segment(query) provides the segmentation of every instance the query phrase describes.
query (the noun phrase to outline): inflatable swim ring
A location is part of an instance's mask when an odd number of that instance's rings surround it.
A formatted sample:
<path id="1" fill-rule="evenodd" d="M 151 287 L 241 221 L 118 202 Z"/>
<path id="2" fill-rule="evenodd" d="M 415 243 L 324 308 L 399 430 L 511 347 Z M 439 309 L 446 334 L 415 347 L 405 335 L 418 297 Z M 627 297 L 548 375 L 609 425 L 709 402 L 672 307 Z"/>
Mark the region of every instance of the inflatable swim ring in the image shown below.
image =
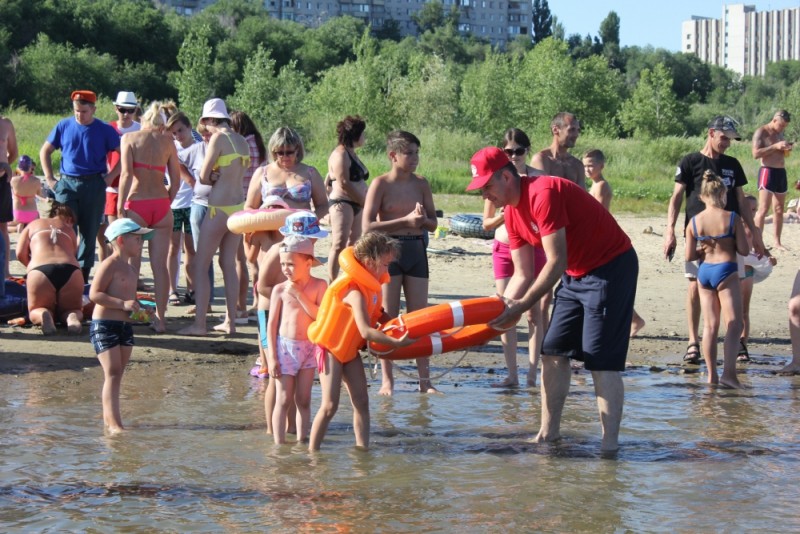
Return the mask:
<path id="1" fill-rule="evenodd" d="M 227 224 L 228 228 L 232 233 L 241 234 L 262 231 L 278 230 L 285 222 L 286 217 L 291 214 L 294 210 L 286 209 L 257 209 L 255 210 L 243 210 L 236 212 L 227 218 Z"/>
<path id="2" fill-rule="evenodd" d="M 352 246 L 341 251 L 339 263 L 343 273 L 326 290 L 319 308 L 316 320 L 308 327 L 308 339 L 329 352 L 342 363 L 347 363 L 356 357 L 359 349 L 364 346 L 364 340 L 357 328 L 350 306 L 343 302 L 344 296 L 354 288 L 358 289 L 366 299 L 367 309 L 371 324 L 376 324 L 382 309 L 381 285 L 389 281 L 388 272 L 379 280 L 375 279 L 364 266 L 356 260 Z"/>
<path id="3" fill-rule="evenodd" d="M 386 359 L 405 359 L 429 356 L 482 344 L 502 333 L 485 324 L 500 315 L 506 306 L 498 297 L 482 297 L 442 304 L 415 311 L 391 320 L 382 326 L 382 330 L 389 335 L 398 339 L 407 331 L 410 337 L 418 340 L 410 346 L 395 349 L 389 346 L 370 342 L 370 348 L 380 357 Z"/>
<path id="4" fill-rule="evenodd" d="M 455 234 L 465 237 L 473 237 L 483 239 L 494 239 L 494 230 L 487 231 L 483 227 L 483 217 L 478 215 L 462 214 L 457 214 L 450 218 L 450 231 Z"/>

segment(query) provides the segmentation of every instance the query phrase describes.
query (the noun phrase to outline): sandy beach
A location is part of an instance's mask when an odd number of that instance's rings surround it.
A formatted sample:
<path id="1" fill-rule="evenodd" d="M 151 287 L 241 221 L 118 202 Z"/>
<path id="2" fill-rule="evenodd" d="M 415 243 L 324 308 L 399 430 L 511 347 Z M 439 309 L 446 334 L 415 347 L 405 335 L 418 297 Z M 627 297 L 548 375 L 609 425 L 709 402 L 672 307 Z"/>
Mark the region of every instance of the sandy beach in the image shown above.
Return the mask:
<path id="1" fill-rule="evenodd" d="M 628 360 L 629 366 L 684 367 L 685 372 L 696 372 L 697 366 L 681 366 L 686 344 L 685 294 L 686 282 L 682 273 L 682 241 L 675 259 L 670 264 L 662 257 L 664 217 L 621 216 L 617 219 L 633 241 L 640 260 L 640 270 L 636 309 L 648 323 L 639 335 L 632 339 Z M 166 334 L 156 335 L 146 326 L 135 326 L 136 344 L 131 365 L 144 362 L 186 367 L 187 370 L 213 380 L 215 366 L 240 366 L 244 377 L 257 356 L 257 327 L 254 316 L 247 326 L 238 326 L 236 335 L 211 334 L 203 338 L 181 337 L 173 333 L 191 321 L 187 305 L 169 307 Z M 787 303 L 800 255 L 800 224 L 786 224 L 783 233 L 783 240 L 789 252 L 773 251 L 779 262 L 769 278 L 755 286 L 751 308 L 752 327 L 749 348 L 753 362 L 739 365 L 742 370 L 754 365 L 763 370 L 778 370 L 791 356 L 788 331 Z M 430 241 L 430 300 L 432 304 L 495 293 L 491 272 L 491 241 L 450 235 Z M 88 339 L 88 327 L 78 336 L 67 336 L 64 328 L 55 336 L 43 337 L 39 329 L 31 326 L 17 327 L 0 324 L 0 372 L 10 374 L 35 371 L 73 370 L 96 366 L 97 362 Z M 502 376 L 504 372 L 503 356 L 497 339 L 487 347 L 471 351 L 458 365 L 476 367 Z M 218 268 L 217 296 L 208 325 L 213 326 L 224 312 L 224 300 L 221 296 L 221 278 Z M 434 357 L 433 369 L 450 367 L 461 357 L 460 353 Z M 19 262 L 11 261 L 12 276 L 21 276 L 25 270 Z M 328 243 L 326 238 L 317 244 L 317 255 L 327 256 Z M 143 277 L 152 284 L 148 261 L 143 261 Z M 768 247 L 772 243 L 771 226 L 766 226 L 765 240 Z M 313 270 L 317 276 L 324 277 L 324 266 Z M 521 354 L 519 359 L 522 370 L 525 357 Z M 12 232 L 12 249 L 17 235 Z"/>

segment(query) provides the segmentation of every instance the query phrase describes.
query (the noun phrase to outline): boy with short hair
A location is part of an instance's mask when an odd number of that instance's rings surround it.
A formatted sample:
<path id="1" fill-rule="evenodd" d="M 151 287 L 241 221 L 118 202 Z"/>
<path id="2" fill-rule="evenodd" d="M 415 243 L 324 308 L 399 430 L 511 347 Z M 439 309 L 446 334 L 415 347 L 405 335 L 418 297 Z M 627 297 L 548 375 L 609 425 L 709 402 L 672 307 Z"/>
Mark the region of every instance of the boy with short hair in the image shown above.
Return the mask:
<path id="1" fill-rule="evenodd" d="M 363 218 L 363 230 L 385 232 L 402 243 L 400 257 L 389 266 L 390 282 L 383 286 L 383 301 L 387 314 L 395 318 L 400 312 L 400 293 L 402 288 L 406 301 L 407 313 L 427 307 L 429 275 L 426 245 L 427 232 L 434 231 L 437 225 L 432 193 L 428 182 L 424 177 L 414 174 L 419 162 L 420 140 L 412 134 L 404 131 L 393 131 L 387 136 L 387 153 L 392 165 L 390 172 L 374 179 L 370 185 L 366 197 Z M 418 358 L 417 363 L 420 378 L 419 391 L 427 393 L 437 392 L 429 379 L 429 358 Z M 393 391 L 392 361 L 382 360 L 382 386 L 378 394 L 391 395 Z"/>
<path id="2" fill-rule="evenodd" d="M 128 218 L 120 218 L 110 223 L 104 234 L 114 250 L 101 264 L 97 270 L 90 289 L 90 300 L 95 303 L 90 330 L 90 338 L 104 372 L 104 382 L 102 393 L 103 419 L 108 432 L 115 435 L 123 430 L 119 403 L 122 375 L 132 353 L 134 341 L 130 315 L 140 310 L 136 298 L 137 272 L 129 263 L 130 258 L 139 258 L 142 247 L 142 235 L 151 231 Z"/>
<path id="3" fill-rule="evenodd" d="M 597 148 L 586 152 L 583 156 L 582 161 L 585 171 L 586 177 L 591 180 L 592 184 L 589 192 L 594 198 L 600 202 L 607 211 L 610 211 L 610 206 L 613 196 L 613 192 L 610 185 L 603 176 L 602 172 L 605 166 L 605 157 L 603 152 Z M 634 337 L 646 324 L 645 320 L 634 309 L 631 322 L 630 337 Z"/>
<path id="4" fill-rule="evenodd" d="M 270 302 L 271 312 L 268 322 L 268 346 L 267 351 L 270 377 L 275 379 L 276 389 L 276 405 L 272 415 L 273 436 L 276 444 L 285 444 L 286 418 L 293 399 L 297 408 L 296 429 L 299 443 L 307 440 L 311 426 L 310 411 L 311 391 L 320 350 L 308 338 L 308 327 L 315 319 L 327 285 L 324 280 L 311 276 L 311 267 L 322 264 L 314 256 L 314 245 L 310 238 L 289 234 L 280 245 L 280 267 L 287 280 L 274 286 Z"/>
<path id="5" fill-rule="evenodd" d="M 613 195 L 612 189 L 608 183 L 603 177 L 602 172 L 605 166 L 605 157 L 602 151 L 598 149 L 594 149 L 586 152 L 582 159 L 586 177 L 591 180 L 590 194 L 600 202 L 606 209 L 610 211 L 610 205 Z"/>

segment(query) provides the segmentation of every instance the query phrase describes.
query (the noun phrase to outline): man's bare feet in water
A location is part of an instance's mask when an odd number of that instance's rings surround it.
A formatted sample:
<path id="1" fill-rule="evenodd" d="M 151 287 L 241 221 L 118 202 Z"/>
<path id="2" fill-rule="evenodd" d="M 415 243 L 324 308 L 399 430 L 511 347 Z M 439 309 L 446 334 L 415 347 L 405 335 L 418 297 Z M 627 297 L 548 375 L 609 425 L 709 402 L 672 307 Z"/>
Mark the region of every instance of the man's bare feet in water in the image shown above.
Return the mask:
<path id="1" fill-rule="evenodd" d="M 175 333 L 178 335 L 189 336 L 195 336 L 201 337 L 209 335 L 207 329 L 201 329 L 193 324 L 189 326 L 179 330 Z"/>
<path id="2" fill-rule="evenodd" d="M 393 383 L 384 381 L 378 393 L 379 395 L 386 396 L 392 396 L 393 394 Z"/>
<path id="3" fill-rule="evenodd" d="M 79 335 L 82 330 L 82 325 L 77 313 L 73 312 L 67 315 L 66 321 L 68 333 L 71 335 Z"/>
<path id="4" fill-rule="evenodd" d="M 646 323 L 644 319 L 640 315 L 634 311 L 631 323 L 631 327 L 629 336 L 633 337 L 639 332 L 643 329 Z"/>
<path id="5" fill-rule="evenodd" d="M 541 429 L 538 434 L 533 438 L 531 440 L 532 443 L 545 443 L 554 442 L 560 439 L 561 437 L 560 435 L 546 436 Z"/>
<path id="6" fill-rule="evenodd" d="M 56 333 L 56 328 L 52 314 L 48 311 L 44 311 L 41 316 L 42 320 L 42 324 L 41 326 L 43 335 L 51 335 Z"/>
<path id="7" fill-rule="evenodd" d="M 776 373 L 781 374 L 790 375 L 800 373 L 800 358 L 793 358 L 793 360 L 778 371 Z"/>
<path id="8" fill-rule="evenodd" d="M 738 378 L 731 379 L 727 377 L 723 376 L 719 381 L 718 385 L 724 387 L 734 389 L 746 389 L 746 387 L 738 381 Z"/>
<path id="9" fill-rule="evenodd" d="M 490 387 L 495 388 L 515 388 L 519 386 L 519 382 L 517 378 L 508 377 L 501 381 L 490 384 Z"/>

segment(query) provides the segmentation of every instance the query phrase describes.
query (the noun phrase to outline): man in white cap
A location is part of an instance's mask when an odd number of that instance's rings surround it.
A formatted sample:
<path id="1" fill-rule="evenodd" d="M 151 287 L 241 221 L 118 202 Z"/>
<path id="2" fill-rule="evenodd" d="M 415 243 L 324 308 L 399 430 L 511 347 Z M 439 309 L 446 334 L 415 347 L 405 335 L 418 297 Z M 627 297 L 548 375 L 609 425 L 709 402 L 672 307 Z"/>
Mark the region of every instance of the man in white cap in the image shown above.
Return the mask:
<path id="1" fill-rule="evenodd" d="M 98 233 L 99 259 L 103 260 L 109 252 L 105 244 L 105 240 L 101 238 L 109 223 L 114 221 L 117 217 L 118 188 L 119 184 L 119 169 L 120 153 L 116 149 L 107 153 L 107 168 L 111 171 L 106 179 L 111 182 L 106 188 L 104 214 L 104 221 Z M 134 120 L 138 107 L 138 102 L 134 93 L 129 91 L 120 91 L 114 102 L 116 112 L 118 117 L 116 121 L 110 121 L 109 125 L 116 130 L 120 138 L 126 133 L 139 131 L 141 127 L 140 123 Z"/>
<path id="2" fill-rule="evenodd" d="M 664 250 L 665 258 L 671 261 L 677 246 L 675 229 L 684 194 L 687 202 L 685 214 L 683 235 L 691 219 L 706 207 L 699 197 L 705 171 L 710 170 L 720 177 L 728 189 L 725 209 L 739 214 L 751 232 L 755 251 L 759 254 L 765 253 L 760 231 L 755 226 L 752 212 L 748 210 L 743 188 L 747 181 L 744 171 L 738 160 L 725 154 L 733 139 L 740 140 L 740 136 L 736 129 L 736 124 L 730 117 L 716 116 L 709 122 L 705 147 L 700 151 L 689 154 L 680 161 L 676 172 L 674 190 L 669 203 L 667 224 L 664 235 Z M 686 301 L 687 321 L 689 328 L 688 345 L 683 359 L 685 363 L 699 364 L 702 359 L 699 344 L 700 298 L 697 283 L 697 272 L 699 263 L 686 261 L 684 264 L 685 276 L 689 282 Z M 744 262 L 740 257 L 740 277 L 744 277 Z"/>

